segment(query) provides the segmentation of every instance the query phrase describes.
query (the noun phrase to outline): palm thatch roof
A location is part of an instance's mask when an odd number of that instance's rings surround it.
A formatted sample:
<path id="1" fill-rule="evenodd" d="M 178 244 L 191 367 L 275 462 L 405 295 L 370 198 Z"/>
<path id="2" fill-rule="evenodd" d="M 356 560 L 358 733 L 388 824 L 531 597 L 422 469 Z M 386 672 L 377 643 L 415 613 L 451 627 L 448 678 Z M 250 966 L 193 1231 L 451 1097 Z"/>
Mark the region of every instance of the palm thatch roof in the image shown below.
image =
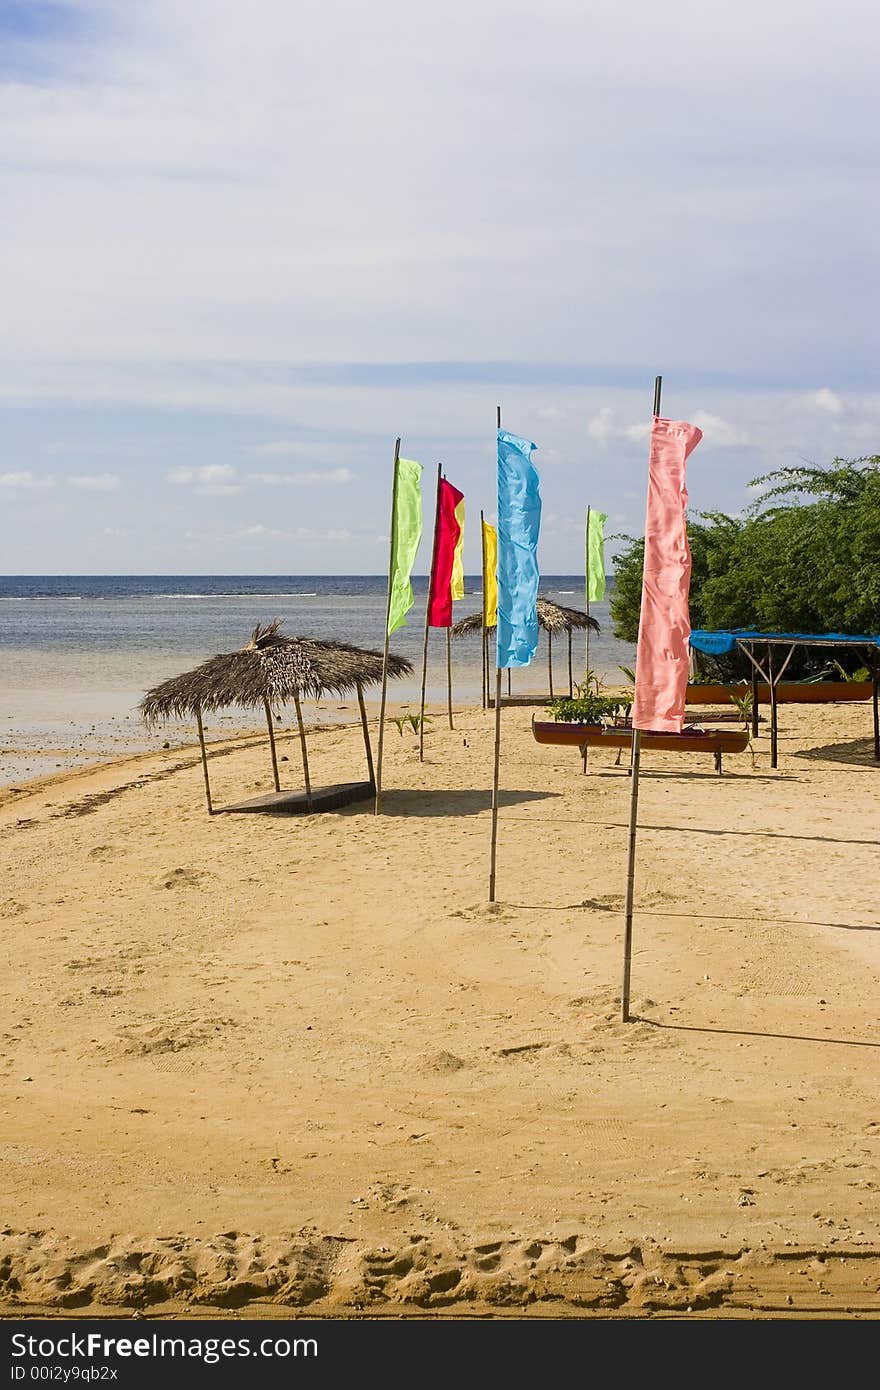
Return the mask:
<path id="1" fill-rule="evenodd" d="M 164 681 L 146 693 L 138 708 L 148 726 L 168 719 L 181 719 L 235 705 L 250 708 L 280 704 L 305 696 L 339 695 L 382 682 L 383 654 L 336 641 L 289 637 L 280 633 L 281 620 L 276 619 L 264 627 L 256 626 L 247 645 L 238 651 L 217 655 L 190 671 Z M 412 672 L 412 664 L 402 657 L 388 654 L 388 677 L 397 679 Z"/>
<path id="2" fill-rule="evenodd" d="M 539 595 L 536 602 L 538 622 L 541 628 L 552 634 L 580 629 L 600 630 L 600 625 L 596 619 L 582 611 L 557 604 Z M 458 621 L 451 629 L 452 637 L 458 637 L 482 630 L 482 612 L 478 612 Z M 486 630 L 495 631 L 494 625 Z"/>

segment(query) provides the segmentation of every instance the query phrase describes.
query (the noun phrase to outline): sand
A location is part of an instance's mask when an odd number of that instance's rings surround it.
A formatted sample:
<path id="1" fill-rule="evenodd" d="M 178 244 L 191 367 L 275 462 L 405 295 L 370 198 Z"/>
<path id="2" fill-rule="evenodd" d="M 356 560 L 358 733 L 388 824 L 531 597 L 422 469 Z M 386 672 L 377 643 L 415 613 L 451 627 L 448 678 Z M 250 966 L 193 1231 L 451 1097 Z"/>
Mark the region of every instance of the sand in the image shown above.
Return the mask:
<path id="1" fill-rule="evenodd" d="M 620 1012 L 630 779 L 610 754 L 592 752 L 585 776 L 576 749 L 536 744 L 527 708 L 504 708 L 496 903 L 487 902 L 493 713 L 460 709 L 452 731 L 435 715 L 419 762 L 417 736 L 388 726 L 382 816 L 367 802 L 312 817 L 205 813 L 197 749 L 174 747 L 0 791 L 4 971 L 0 1058 L 5 1228 L 0 1236 L 0 1313 L 7 1317 L 62 1315 L 312 1317 L 877 1318 L 880 1314 L 879 767 L 873 763 L 869 704 L 782 707 L 779 767 L 771 770 L 765 725 L 751 754 L 728 755 L 718 777 L 708 756 L 653 752 L 642 757 L 630 1022 Z M 272 789 L 267 746 L 259 734 L 211 750 L 215 805 Z M 316 786 L 364 776 L 359 729 L 325 727 L 310 738 Z M 278 744 L 284 785 L 299 787 L 298 741 L 286 732 Z"/>

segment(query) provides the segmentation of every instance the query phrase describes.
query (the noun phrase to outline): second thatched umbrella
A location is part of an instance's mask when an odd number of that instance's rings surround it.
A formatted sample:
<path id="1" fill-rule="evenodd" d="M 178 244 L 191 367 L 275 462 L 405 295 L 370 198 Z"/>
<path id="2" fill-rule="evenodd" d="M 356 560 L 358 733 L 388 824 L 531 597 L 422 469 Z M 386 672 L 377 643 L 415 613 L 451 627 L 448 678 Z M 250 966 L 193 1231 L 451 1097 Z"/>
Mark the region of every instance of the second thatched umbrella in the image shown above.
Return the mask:
<path id="1" fill-rule="evenodd" d="M 138 709 L 149 726 L 168 719 L 194 717 L 198 727 L 208 812 L 213 814 L 202 715 L 229 706 L 263 708 L 267 721 L 276 794 L 281 793 L 271 705 L 294 703 L 302 753 L 306 803 L 311 808 L 312 794 L 301 698 L 357 692 L 369 774 L 369 790 L 374 790 L 375 778 L 363 692 L 364 686 L 382 683 L 383 654 L 337 641 L 288 637 L 280 633 L 281 622 L 277 619 L 264 627 L 256 626 L 247 645 L 238 651 L 217 655 L 191 671 L 168 680 L 148 691 Z M 401 657 L 389 656 L 388 674 L 395 678 L 412 673 L 412 664 Z"/>
<path id="2" fill-rule="evenodd" d="M 548 634 L 548 673 L 550 698 L 554 698 L 552 659 L 552 641 L 554 634 L 568 632 L 568 653 L 569 695 L 573 694 L 572 647 L 572 632 L 576 629 L 588 629 L 595 632 L 601 630 L 598 621 L 583 611 L 560 605 L 542 596 L 538 596 L 536 603 L 538 624 Z M 458 637 L 482 631 L 483 621 L 482 613 L 478 612 L 461 620 L 451 628 L 452 637 Z M 486 628 L 486 632 L 495 632 L 495 627 Z"/>

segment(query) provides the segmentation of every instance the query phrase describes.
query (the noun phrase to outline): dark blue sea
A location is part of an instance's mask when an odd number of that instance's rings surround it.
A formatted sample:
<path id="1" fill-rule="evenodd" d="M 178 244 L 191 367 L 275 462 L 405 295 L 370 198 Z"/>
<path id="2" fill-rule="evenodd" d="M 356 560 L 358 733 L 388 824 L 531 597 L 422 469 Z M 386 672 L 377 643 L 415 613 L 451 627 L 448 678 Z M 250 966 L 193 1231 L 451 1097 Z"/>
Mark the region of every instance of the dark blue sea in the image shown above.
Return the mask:
<path id="1" fill-rule="evenodd" d="M 288 635 L 337 639 L 382 652 L 387 586 L 386 576 L 149 576 L 0 576 L 0 783 L 10 783 L 130 751 L 192 741 L 192 731 L 182 727 L 147 733 L 136 712 L 145 690 L 215 655 L 245 646 L 255 625 L 279 618 Z M 391 638 L 391 649 L 413 662 L 415 677 L 389 686 L 389 699 L 398 704 L 419 700 L 427 577 L 413 576 L 414 603 L 405 625 Z M 620 665 L 633 665 L 634 648 L 613 638 L 607 599 L 591 608 L 602 629 L 591 637 L 590 666 L 609 684 L 621 682 Z M 457 638 L 452 647 L 454 700 L 458 705 L 479 702 L 481 683 L 480 639 L 476 636 Z M 446 702 L 446 633 L 430 631 L 427 694 L 428 704 Z M 541 579 L 540 593 L 569 607 L 584 609 L 584 576 L 547 575 Z M 546 693 L 548 686 L 546 634 L 542 633 L 537 656 L 529 668 L 512 673 L 512 693 Z M 311 720 L 342 720 L 357 715 L 342 701 L 320 701 L 305 708 Z M 466 577 L 466 597 L 455 604 L 454 621 L 481 610 L 481 581 L 479 575 Z M 556 638 L 552 647 L 555 693 L 568 689 L 568 640 Z M 254 726 L 252 715 L 233 710 L 217 717 L 214 737 Z M 585 634 L 575 632 L 572 644 L 573 680 L 582 678 L 586 657 Z"/>

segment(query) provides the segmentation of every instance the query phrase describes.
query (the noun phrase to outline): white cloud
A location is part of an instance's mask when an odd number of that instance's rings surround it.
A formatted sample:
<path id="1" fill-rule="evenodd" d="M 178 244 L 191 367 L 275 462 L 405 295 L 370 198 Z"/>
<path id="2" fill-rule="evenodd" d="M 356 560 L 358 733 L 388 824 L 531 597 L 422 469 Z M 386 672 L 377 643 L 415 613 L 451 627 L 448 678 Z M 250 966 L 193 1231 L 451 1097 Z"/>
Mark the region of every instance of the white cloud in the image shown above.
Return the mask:
<path id="1" fill-rule="evenodd" d="M 256 472 L 248 475 L 248 480 L 261 484 L 272 486 L 313 486 L 346 484 L 354 480 L 355 474 L 346 467 L 326 470 L 312 470 L 307 472 L 286 474 L 267 472 Z"/>
<path id="2" fill-rule="evenodd" d="M 121 486 L 121 480 L 118 475 L 107 473 L 93 474 L 75 475 L 68 478 L 69 485 L 80 490 L 100 492 L 117 491 Z"/>
<path id="3" fill-rule="evenodd" d="M 617 421 L 614 410 L 610 407 L 602 407 L 587 423 L 587 435 L 602 446 L 614 441 L 638 442 L 650 436 L 651 425 L 650 420 L 626 425 Z"/>
<path id="4" fill-rule="evenodd" d="M 194 492 L 200 495 L 221 496 L 232 496 L 242 491 L 242 485 L 237 476 L 236 470 L 230 465 L 211 464 L 195 468 L 179 467 L 168 472 L 166 476 L 168 481 L 177 486 L 191 486 Z"/>
<path id="5" fill-rule="evenodd" d="M 19 470 L 0 473 L 0 487 L 22 490 L 34 490 L 54 487 L 55 479 L 50 476 L 43 476 L 35 475 L 29 470 Z"/>
<path id="6" fill-rule="evenodd" d="M 840 415 L 844 409 L 844 403 L 838 394 L 827 388 L 821 388 L 807 396 L 807 402 L 816 409 L 834 416 Z"/>
<path id="7" fill-rule="evenodd" d="M 705 444 L 721 448 L 731 448 L 748 444 L 748 437 L 746 433 L 721 417 L 699 409 L 691 417 L 691 422 L 703 431 Z"/>

